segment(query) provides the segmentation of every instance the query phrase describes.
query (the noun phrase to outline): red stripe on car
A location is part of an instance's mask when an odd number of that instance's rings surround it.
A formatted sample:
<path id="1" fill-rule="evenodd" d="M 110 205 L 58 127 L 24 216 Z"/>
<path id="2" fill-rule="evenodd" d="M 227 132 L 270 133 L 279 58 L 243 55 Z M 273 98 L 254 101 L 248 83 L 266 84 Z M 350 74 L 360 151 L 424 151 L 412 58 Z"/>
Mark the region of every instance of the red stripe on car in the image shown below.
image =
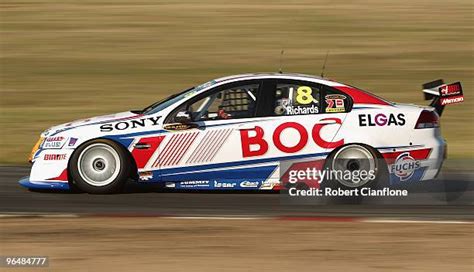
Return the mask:
<path id="1" fill-rule="evenodd" d="M 149 147 L 145 149 L 138 149 L 134 147 L 133 146 L 132 154 L 133 158 L 134 158 L 137 165 L 137 168 L 144 168 L 146 164 L 154 153 L 164 138 L 164 136 L 159 136 L 155 137 L 151 137 L 141 138 L 135 145 L 141 144 L 142 145 L 149 145 Z"/>
<path id="2" fill-rule="evenodd" d="M 411 157 L 412 157 L 417 160 L 422 160 L 427 159 L 431 151 L 431 148 L 426 148 L 428 149 L 423 149 L 406 151 L 402 151 L 383 153 L 382 155 L 388 164 L 393 164 L 398 156 L 403 153 L 409 153 Z"/>
<path id="3" fill-rule="evenodd" d="M 67 181 L 68 181 L 68 178 L 67 169 L 64 169 L 59 176 L 47 179 L 48 180 Z"/>
<path id="4" fill-rule="evenodd" d="M 364 91 L 357 89 L 353 87 L 345 86 L 335 86 L 333 87 L 341 91 L 350 96 L 353 100 L 354 104 L 372 104 L 385 105 L 389 105 L 391 104 L 382 99 L 368 93 Z"/>

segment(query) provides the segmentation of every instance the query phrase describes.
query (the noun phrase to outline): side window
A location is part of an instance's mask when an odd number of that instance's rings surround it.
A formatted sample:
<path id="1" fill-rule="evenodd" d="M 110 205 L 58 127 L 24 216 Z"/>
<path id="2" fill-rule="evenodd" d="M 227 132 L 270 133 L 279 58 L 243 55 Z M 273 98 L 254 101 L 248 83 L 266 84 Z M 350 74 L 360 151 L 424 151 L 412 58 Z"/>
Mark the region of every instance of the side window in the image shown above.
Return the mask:
<path id="1" fill-rule="evenodd" d="M 323 89 L 324 93 L 324 97 L 323 108 L 325 113 L 339 113 L 348 112 L 350 111 L 352 102 L 350 98 L 346 95 L 328 86 L 324 86 Z"/>
<path id="2" fill-rule="evenodd" d="M 277 116 L 297 115 L 316 114 L 320 113 L 320 90 L 318 85 L 301 82 L 278 82 L 275 91 L 275 96 L 274 115 Z"/>
<path id="3" fill-rule="evenodd" d="M 204 97 L 185 106 L 183 106 L 188 108 L 181 110 L 187 110 L 191 116 L 193 121 L 198 121 L 217 120 L 228 119 L 249 118 L 254 116 L 257 102 L 257 95 L 260 84 L 256 83 L 255 84 L 251 84 L 227 88 L 216 92 L 212 92 L 207 96 Z"/>

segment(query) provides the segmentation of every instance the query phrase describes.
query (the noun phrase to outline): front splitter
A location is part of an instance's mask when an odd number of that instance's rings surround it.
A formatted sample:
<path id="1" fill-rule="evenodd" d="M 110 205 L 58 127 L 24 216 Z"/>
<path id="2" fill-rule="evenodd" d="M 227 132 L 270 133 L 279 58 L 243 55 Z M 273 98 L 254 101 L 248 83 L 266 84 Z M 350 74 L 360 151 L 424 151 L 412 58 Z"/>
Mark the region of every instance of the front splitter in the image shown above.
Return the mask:
<path id="1" fill-rule="evenodd" d="M 19 184 L 26 188 L 30 189 L 43 190 L 41 189 L 48 190 L 70 190 L 68 182 L 47 181 L 31 181 L 29 176 L 27 176 L 19 180 Z"/>

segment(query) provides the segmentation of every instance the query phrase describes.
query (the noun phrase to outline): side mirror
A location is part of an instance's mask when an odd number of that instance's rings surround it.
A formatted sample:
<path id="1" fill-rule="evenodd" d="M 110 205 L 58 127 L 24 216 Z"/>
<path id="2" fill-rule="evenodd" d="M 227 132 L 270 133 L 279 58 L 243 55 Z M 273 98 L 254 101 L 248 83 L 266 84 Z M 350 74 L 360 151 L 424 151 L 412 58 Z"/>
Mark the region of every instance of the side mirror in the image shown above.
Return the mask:
<path id="1" fill-rule="evenodd" d="M 187 124 L 192 122 L 191 116 L 189 112 L 187 111 L 179 111 L 176 115 L 175 120 L 176 122 L 184 124 Z"/>

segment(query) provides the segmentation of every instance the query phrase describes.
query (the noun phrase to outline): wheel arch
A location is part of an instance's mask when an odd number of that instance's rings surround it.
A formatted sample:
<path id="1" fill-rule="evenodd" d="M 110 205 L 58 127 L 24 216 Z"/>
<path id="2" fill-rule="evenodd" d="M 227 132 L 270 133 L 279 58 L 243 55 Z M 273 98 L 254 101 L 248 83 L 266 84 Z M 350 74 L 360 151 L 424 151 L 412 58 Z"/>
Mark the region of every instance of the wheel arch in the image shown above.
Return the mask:
<path id="1" fill-rule="evenodd" d="M 131 165 L 130 176 L 131 179 L 138 180 L 138 170 L 136 162 L 131 153 L 125 145 L 119 141 L 116 140 L 112 138 L 106 137 L 95 137 L 97 138 L 92 138 L 87 140 L 76 147 L 69 157 L 67 164 L 67 170 L 68 182 L 70 185 L 73 184 L 72 176 L 70 172 L 71 170 L 71 160 L 76 152 L 77 152 L 77 150 L 93 141 L 100 140 L 105 140 L 113 142 L 123 149 L 123 150 L 127 155 Z"/>
<path id="2" fill-rule="evenodd" d="M 380 160 L 380 161 L 384 163 L 381 165 L 383 171 L 388 172 L 388 168 L 387 163 L 384 158 L 383 156 L 378 149 L 368 144 L 359 142 L 348 142 L 350 143 L 345 143 L 332 150 L 326 157 L 325 160 L 325 167 L 329 166 L 327 165 L 335 154 L 341 149 L 346 146 L 353 145 L 359 145 L 364 147 L 368 149 L 373 152 L 376 156 L 376 158 Z"/>

